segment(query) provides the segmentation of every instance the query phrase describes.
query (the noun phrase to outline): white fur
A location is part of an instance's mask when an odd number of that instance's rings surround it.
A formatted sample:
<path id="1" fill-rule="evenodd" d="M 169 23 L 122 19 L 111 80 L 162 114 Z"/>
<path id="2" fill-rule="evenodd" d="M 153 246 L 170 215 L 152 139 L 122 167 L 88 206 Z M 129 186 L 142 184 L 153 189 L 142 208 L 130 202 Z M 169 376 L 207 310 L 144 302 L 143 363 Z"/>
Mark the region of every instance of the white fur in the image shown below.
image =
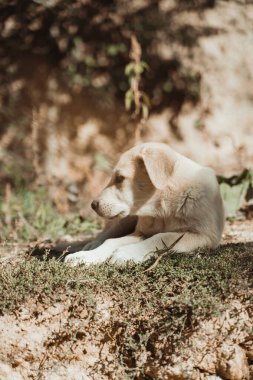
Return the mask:
<path id="1" fill-rule="evenodd" d="M 124 153 L 121 157 L 113 172 L 111 180 L 98 199 L 99 205 L 96 211 L 100 216 L 110 219 L 120 217 L 120 221 L 115 223 L 110 229 L 101 233 L 94 242 L 84 247 L 84 250 L 67 256 L 65 262 L 75 265 L 83 263 L 87 264 L 100 263 L 108 260 L 113 263 L 124 263 L 130 260 L 137 262 L 143 261 L 150 257 L 157 249 L 164 249 L 164 243 L 168 248 L 184 233 L 183 238 L 175 245 L 174 250 L 184 252 L 188 252 L 200 247 L 207 247 L 214 248 L 219 244 L 224 226 L 224 208 L 215 174 L 211 169 L 202 166 L 175 152 L 165 144 L 157 143 L 146 143 L 137 146 Z M 136 215 L 138 219 L 136 225 L 129 225 L 128 215 Z M 131 229 L 135 230 L 133 234 L 128 234 Z M 123 175 L 125 180 L 119 182 Z"/>

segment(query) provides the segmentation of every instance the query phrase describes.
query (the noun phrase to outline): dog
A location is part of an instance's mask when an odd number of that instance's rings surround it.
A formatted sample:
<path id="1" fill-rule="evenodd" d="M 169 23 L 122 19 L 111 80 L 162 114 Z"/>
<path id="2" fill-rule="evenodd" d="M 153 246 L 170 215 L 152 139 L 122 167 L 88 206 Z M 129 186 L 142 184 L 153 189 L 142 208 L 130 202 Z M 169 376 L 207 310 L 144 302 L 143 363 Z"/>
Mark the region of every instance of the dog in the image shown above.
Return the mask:
<path id="1" fill-rule="evenodd" d="M 92 201 L 91 206 L 99 216 L 108 219 L 116 219 L 111 227 L 99 234 L 95 240 L 84 246 L 83 250 L 66 256 L 65 262 L 71 265 L 101 263 L 106 261 L 117 264 L 123 264 L 130 260 L 136 263 L 149 259 L 156 252 L 172 246 L 174 251 L 185 252 L 190 252 L 200 248 L 214 248 L 219 245 L 224 227 L 224 207 L 215 173 L 212 169 L 202 166 L 195 162 L 176 152 L 167 145 L 162 143 L 142 143 L 125 152 L 120 158 L 113 172 L 109 183 L 98 198 Z"/>

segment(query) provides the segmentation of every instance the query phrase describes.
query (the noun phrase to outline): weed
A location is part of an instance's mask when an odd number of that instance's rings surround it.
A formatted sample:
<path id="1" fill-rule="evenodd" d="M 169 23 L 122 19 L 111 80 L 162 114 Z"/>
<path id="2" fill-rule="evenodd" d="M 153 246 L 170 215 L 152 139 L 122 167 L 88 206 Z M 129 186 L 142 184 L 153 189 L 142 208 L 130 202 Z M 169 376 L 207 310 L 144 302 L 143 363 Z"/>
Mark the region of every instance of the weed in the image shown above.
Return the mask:
<path id="1" fill-rule="evenodd" d="M 77 214 L 71 213 L 68 215 L 63 215 L 58 212 L 49 198 L 45 188 L 41 188 L 34 192 L 27 189 L 22 189 L 17 192 L 11 192 L 7 198 L 5 194 L 0 194 L 0 224 L 1 228 L 0 235 L 0 240 L 4 241 L 11 240 L 23 240 L 28 241 L 40 239 L 58 239 L 67 234 L 82 234 L 93 231 L 99 228 L 99 225 L 88 220 L 82 220 Z"/>
<path id="2" fill-rule="evenodd" d="M 253 257 L 250 247 L 244 244 L 229 244 L 212 251 L 198 251 L 191 254 L 172 253 L 163 258 L 152 271 L 144 271 L 151 266 L 151 262 L 136 265 L 132 263 L 122 266 L 111 265 L 107 263 L 99 265 L 70 267 L 54 259 L 47 261 L 39 261 L 28 256 L 24 260 L 2 266 L 0 273 L 0 315 L 14 312 L 17 316 L 22 309 L 29 310 L 30 315 L 36 318 L 38 310 L 46 310 L 57 303 L 64 305 L 68 316 L 68 324 L 49 344 L 57 346 L 69 342 L 70 346 L 76 342 L 75 337 L 82 341 L 87 333 L 83 323 L 86 319 L 90 330 L 98 328 L 107 335 L 116 351 L 119 364 L 124 367 L 126 378 L 142 378 L 147 355 L 153 360 L 168 362 L 171 355 L 198 325 L 200 321 L 213 315 L 218 315 L 228 307 L 231 300 L 241 300 L 248 303 L 248 310 L 253 309 L 250 288 L 253 284 L 252 277 Z M 102 300 L 110 300 L 110 319 L 105 321 L 100 319 L 98 311 Z M 79 316 L 85 312 L 85 320 Z M 58 355 L 62 352 L 59 348 Z"/>
<path id="3" fill-rule="evenodd" d="M 213 251 L 201 251 L 190 254 L 172 253 L 162 260 L 152 272 L 143 272 L 150 263 L 137 265 L 129 263 L 125 266 L 114 266 L 109 264 L 95 265 L 89 267 L 83 266 L 72 268 L 55 260 L 45 261 L 39 261 L 34 258 L 29 258 L 14 265 L 10 263 L 2 267 L 0 275 L 0 292 L 1 296 L 0 305 L 1 313 L 11 311 L 25 303 L 31 296 L 36 298 L 42 295 L 55 299 L 62 291 L 70 297 L 75 296 L 85 297 L 89 294 L 89 303 L 93 305 L 96 294 L 100 292 L 109 294 L 113 298 L 117 298 L 123 311 L 132 319 L 142 317 L 148 321 L 148 316 L 154 314 L 162 316 L 172 318 L 173 314 L 184 313 L 190 309 L 192 316 L 199 316 L 220 310 L 231 294 L 236 294 L 238 290 L 246 290 L 252 281 L 249 274 L 253 264 L 253 257 L 248 247 L 241 245 L 225 245 Z M 173 323 L 179 323 L 176 317 Z"/>

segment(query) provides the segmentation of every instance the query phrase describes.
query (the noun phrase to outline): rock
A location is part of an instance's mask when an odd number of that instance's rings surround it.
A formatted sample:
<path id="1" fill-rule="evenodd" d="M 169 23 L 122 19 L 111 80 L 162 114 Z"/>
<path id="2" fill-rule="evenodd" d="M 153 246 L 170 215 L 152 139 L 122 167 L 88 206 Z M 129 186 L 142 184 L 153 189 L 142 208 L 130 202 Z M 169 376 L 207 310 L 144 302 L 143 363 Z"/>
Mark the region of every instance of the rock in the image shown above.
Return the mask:
<path id="1" fill-rule="evenodd" d="M 217 374 L 226 379 L 231 380 L 249 380 L 249 370 L 245 351 L 241 347 L 237 345 L 233 346 L 229 346 L 224 344 L 221 348 L 218 357 L 217 370 Z"/>
<path id="2" fill-rule="evenodd" d="M 0 363 L 0 379 L 7 380 L 24 380 L 24 378 L 19 374 L 13 370 L 11 366 L 4 363 Z"/>

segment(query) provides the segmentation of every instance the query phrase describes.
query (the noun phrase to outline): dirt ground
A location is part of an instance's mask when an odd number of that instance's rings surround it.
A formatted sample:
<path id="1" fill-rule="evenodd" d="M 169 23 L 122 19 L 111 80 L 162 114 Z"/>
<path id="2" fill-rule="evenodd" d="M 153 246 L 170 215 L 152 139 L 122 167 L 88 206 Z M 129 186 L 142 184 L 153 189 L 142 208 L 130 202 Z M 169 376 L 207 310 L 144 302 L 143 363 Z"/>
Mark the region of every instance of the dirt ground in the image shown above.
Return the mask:
<path id="1" fill-rule="evenodd" d="M 225 225 L 225 228 L 223 236 L 223 243 L 253 243 L 253 235 L 252 220 L 236 220 L 234 221 L 227 221 Z"/>
<path id="2" fill-rule="evenodd" d="M 45 310 L 37 310 L 37 317 L 33 316 L 35 310 L 25 308 L 16 316 L 5 316 L 0 318 L 1 350 L 0 378 L 4 380 L 29 379 L 45 379 L 49 380 L 64 379 L 76 380 L 107 379 L 127 379 L 123 366 L 117 360 L 117 349 L 113 340 L 106 340 L 106 333 L 111 333 L 109 321 L 114 308 L 113 301 L 102 299 L 97 310 L 96 320 L 92 321 L 87 319 L 87 312 L 84 308 L 80 313 L 78 320 L 74 322 L 80 331 L 86 331 L 82 340 L 72 341 L 67 337 L 71 315 L 66 304 L 58 303 Z M 144 363 L 146 374 L 144 378 L 177 380 L 228 379 L 235 380 L 252 379 L 253 373 L 253 366 L 247 363 L 252 363 L 253 355 L 252 336 L 248 335 L 252 328 L 252 319 L 247 310 L 247 305 L 243 305 L 239 302 L 231 302 L 227 311 L 221 315 L 201 323 L 196 332 L 179 348 L 177 353 L 173 356 L 171 365 L 167 365 L 148 359 L 149 352 L 143 352 L 143 356 L 139 360 L 139 366 Z"/>

